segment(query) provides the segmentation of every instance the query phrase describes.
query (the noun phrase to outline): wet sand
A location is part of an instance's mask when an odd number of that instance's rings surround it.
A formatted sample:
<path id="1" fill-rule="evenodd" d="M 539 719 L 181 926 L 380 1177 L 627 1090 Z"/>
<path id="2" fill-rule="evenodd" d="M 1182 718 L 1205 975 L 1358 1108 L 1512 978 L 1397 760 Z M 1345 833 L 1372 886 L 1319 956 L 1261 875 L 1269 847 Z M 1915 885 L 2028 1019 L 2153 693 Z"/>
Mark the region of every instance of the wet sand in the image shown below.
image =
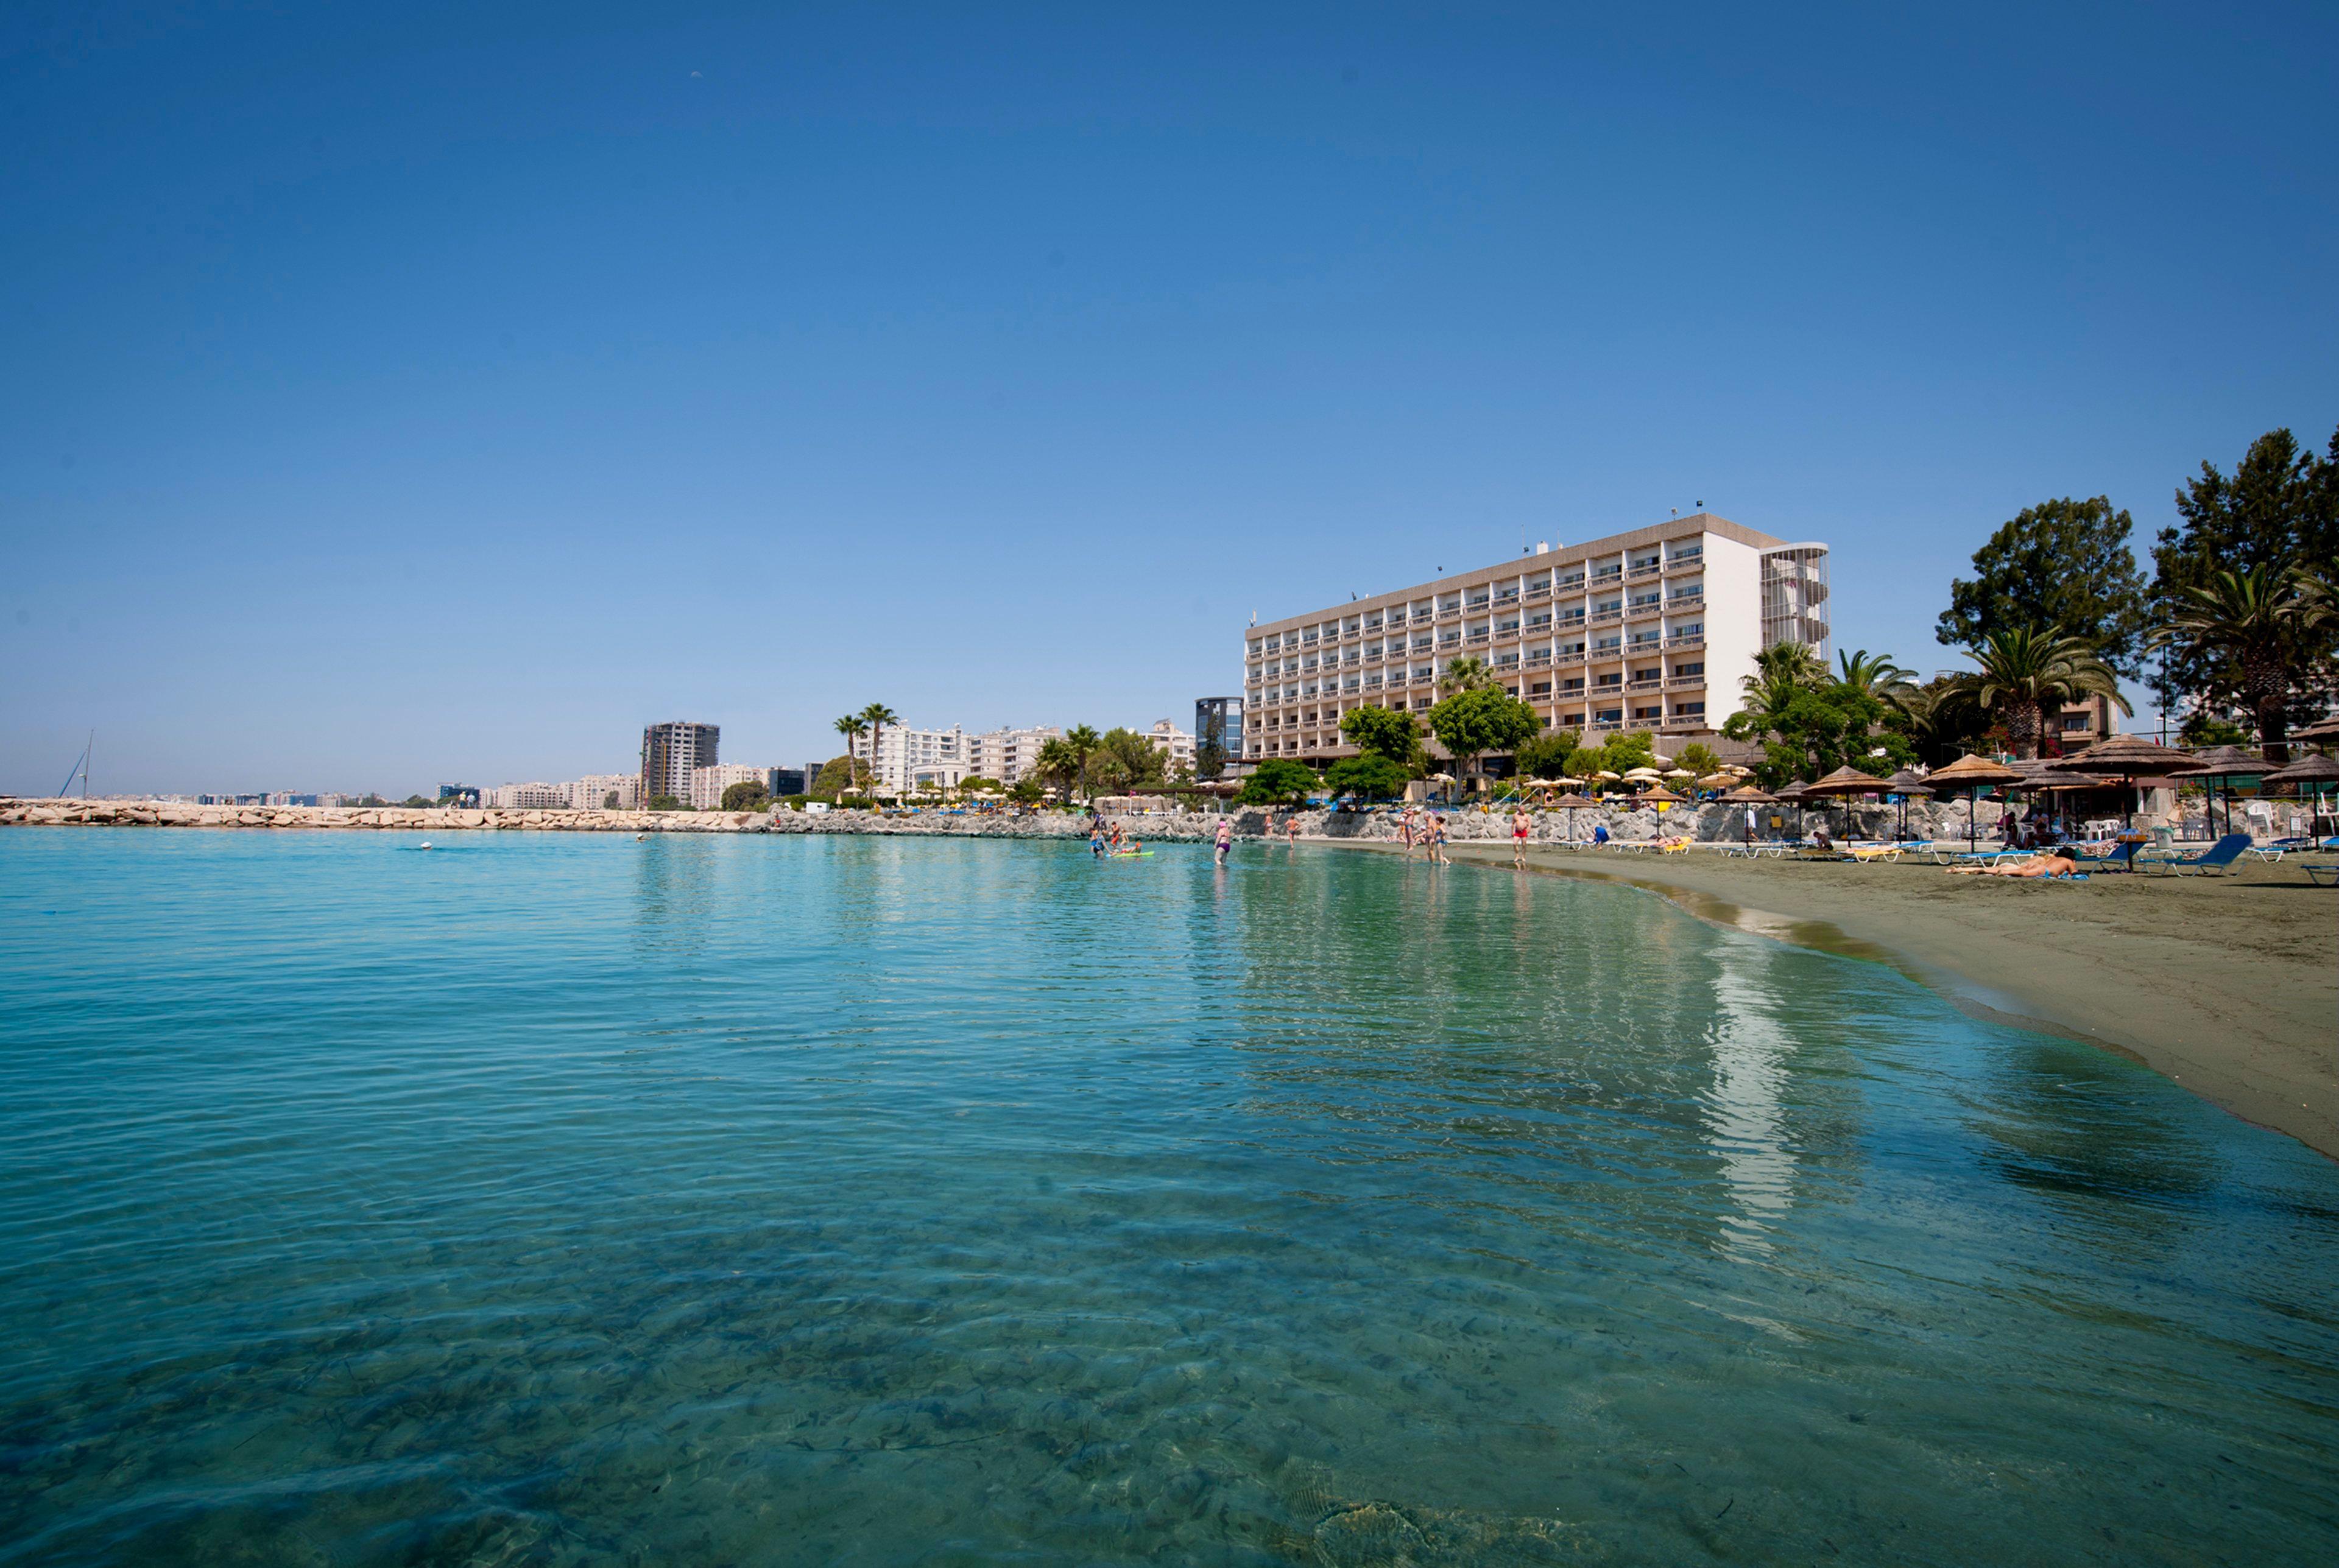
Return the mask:
<path id="1" fill-rule="evenodd" d="M 2056 885 L 1949 874 L 1928 863 L 1868 864 L 1738 860 L 1702 849 L 1685 855 L 1533 849 L 1528 859 L 1535 871 L 1621 882 L 1663 894 L 1703 918 L 1795 942 L 1893 964 L 1975 1012 L 2088 1040 L 2129 1055 L 2223 1108 L 2339 1159 L 2339 890 L 2314 887 L 2294 862 L 2255 864 L 2229 879 L 2097 873 L 2083 883 Z M 1509 865 L 1508 845 L 1461 843 L 1448 846 L 1456 862 Z"/>

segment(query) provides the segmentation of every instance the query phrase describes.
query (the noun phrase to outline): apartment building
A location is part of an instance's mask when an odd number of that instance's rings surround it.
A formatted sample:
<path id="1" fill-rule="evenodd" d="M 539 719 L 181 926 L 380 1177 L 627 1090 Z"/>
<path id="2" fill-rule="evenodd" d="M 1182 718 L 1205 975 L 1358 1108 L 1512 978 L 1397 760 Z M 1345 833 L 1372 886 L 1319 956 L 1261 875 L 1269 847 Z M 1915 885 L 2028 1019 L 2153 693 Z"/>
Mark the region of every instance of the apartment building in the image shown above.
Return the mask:
<path id="1" fill-rule="evenodd" d="M 569 785 L 538 782 L 505 784 L 480 791 L 479 804 L 502 809 L 567 809 L 570 803 Z"/>
<path id="2" fill-rule="evenodd" d="M 665 795 L 685 803 L 692 798 L 692 776 L 696 769 L 719 763 L 719 726 L 686 721 L 674 721 L 651 725 L 645 728 L 642 745 L 639 794 L 645 805 Z"/>
<path id="3" fill-rule="evenodd" d="M 1423 712 L 1437 701 L 1436 677 L 1459 656 L 1483 659 L 1507 690 L 1535 707 L 1547 729 L 1578 731 L 1595 740 L 1620 730 L 1710 733 L 1732 709 L 1759 649 L 1782 640 L 1801 642 L 1829 657 L 1828 547 L 1789 542 L 1703 512 L 1572 546 L 1541 545 L 1515 560 L 1254 626 L 1245 633 L 1244 761 L 1280 756 L 1319 764 L 1354 754 L 1337 733 L 1340 715 L 1366 704 Z"/>
<path id="4" fill-rule="evenodd" d="M 1011 786 L 1035 769 L 1040 750 L 1048 741 L 1062 737 L 1062 729 L 1053 726 L 1005 727 L 969 737 L 966 772 Z"/>
<path id="5" fill-rule="evenodd" d="M 585 810 L 603 809 L 613 794 L 618 810 L 634 810 L 639 806 L 638 792 L 639 775 L 586 775 L 567 784 L 567 804 L 571 809 Z"/>
<path id="6" fill-rule="evenodd" d="M 1198 747 L 1203 745 L 1216 745 L 1223 763 L 1239 762 L 1247 754 L 1244 746 L 1244 699 L 1238 695 L 1197 698 L 1195 735 Z"/>
<path id="7" fill-rule="evenodd" d="M 720 806 L 724 794 L 732 784 L 750 783 L 767 785 L 768 770 L 761 766 L 717 764 L 693 769 L 687 800 L 695 810 L 714 810 Z"/>
<path id="8" fill-rule="evenodd" d="M 945 729 L 921 729 L 888 725 L 880 735 L 865 734 L 852 737 L 852 756 L 871 765 L 878 790 L 897 793 L 913 789 L 928 782 L 945 788 L 956 785 L 969 770 L 968 738 L 958 725 Z"/>
<path id="9" fill-rule="evenodd" d="M 1155 749 L 1163 754 L 1165 774 L 1175 777 L 1182 768 L 1190 775 L 1195 759 L 1196 738 L 1194 735 L 1176 726 L 1172 719 L 1165 717 L 1157 721 L 1143 734 Z"/>

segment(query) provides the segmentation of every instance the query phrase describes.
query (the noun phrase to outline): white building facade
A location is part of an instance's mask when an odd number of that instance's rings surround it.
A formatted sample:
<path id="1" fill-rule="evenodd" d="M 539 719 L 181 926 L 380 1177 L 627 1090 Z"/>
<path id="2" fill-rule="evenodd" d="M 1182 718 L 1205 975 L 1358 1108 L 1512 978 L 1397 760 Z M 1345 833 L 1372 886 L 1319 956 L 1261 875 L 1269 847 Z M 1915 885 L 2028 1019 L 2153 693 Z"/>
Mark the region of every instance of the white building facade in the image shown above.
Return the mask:
<path id="1" fill-rule="evenodd" d="M 1577 731 L 1592 740 L 1629 728 L 1692 735 L 1712 732 L 1732 710 L 1759 650 L 1781 640 L 1800 642 L 1827 659 L 1830 636 L 1827 546 L 1788 542 L 1705 512 L 1558 549 L 1545 545 L 1513 561 L 1251 627 L 1245 633 L 1245 762 L 1288 756 L 1319 764 L 1355 754 L 1337 732 L 1341 715 L 1367 704 L 1422 713 L 1436 704 L 1437 676 L 1460 656 L 1484 660 L 1505 689 L 1536 709 L 1547 731 Z"/>
<path id="2" fill-rule="evenodd" d="M 617 797 L 617 810 L 637 810 L 639 778 L 637 774 L 619 775 L 586 775 L 567 784 L 567 804 L 572 810 L 603 810 L 612 794 Z"/>
<path id="3" fill-rule="evenodd" d="M 969 770 L 967 739 L 961 726 L 953 725 L 946 729 L 921 729 L 888 725 L 880 735 L 865 734 L 852 737 L 852 756 L 872 767 L 877 789 L 892 793 L 910 791 L 930 783 L 943 788 L 954 787 Z"/>
<path id="4" fill-rule="evenodd" d="M 481 805 L 502 809 L 546 810 L 568 808 L 570 797 L 567 785 L 536 782 L 506 784 L 481 791 Z"/>

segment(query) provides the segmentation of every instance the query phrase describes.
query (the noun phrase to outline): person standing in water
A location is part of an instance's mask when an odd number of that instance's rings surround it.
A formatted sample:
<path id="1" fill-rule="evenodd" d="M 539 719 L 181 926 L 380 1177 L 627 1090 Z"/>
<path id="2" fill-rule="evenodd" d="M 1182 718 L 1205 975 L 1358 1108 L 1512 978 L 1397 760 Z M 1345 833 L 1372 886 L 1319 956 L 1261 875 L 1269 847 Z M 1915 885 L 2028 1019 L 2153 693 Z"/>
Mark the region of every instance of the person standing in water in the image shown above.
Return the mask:
<path id="1" fill-rule="evenodd" d="M 1296 846 L 1298 833 L 1295 812 L 1287 813 L 1284 821 L 1284 826 L 1288 847 Z"/>
<path id="2" fill-rule="evenodd" d="M 1450 863 L 1445 851 L 1449 837 L 1446 815 L 1433 813 L 1431 816 L 1429 830 L 1429 852 L 1431 859 L 1437 864 Z"/>
<path id="3" fill-rule="evenodd" d="M 1410 859 L 1414 850 L 1416 835 L 1416 817 L 1413 806 L 1408 804 L 1400 815 L 1398 823 L 1404 858 Z"/>
<path id="4" fill-rule="evenodd" d="M 1232 838 L 1231 820 L 1222 816 L 1216 826 L 1214 852 L 1217 863 L 1223 865 L 1229 856 Z"/>
<path id="5" fill-rule="evenodd" d="M 1524 869 L 1525 853 L 1532 829 L 1532 820 L 1525 805 L 1521 804 L 1513 811 L 1511 821 L 1515 868 Z"/>

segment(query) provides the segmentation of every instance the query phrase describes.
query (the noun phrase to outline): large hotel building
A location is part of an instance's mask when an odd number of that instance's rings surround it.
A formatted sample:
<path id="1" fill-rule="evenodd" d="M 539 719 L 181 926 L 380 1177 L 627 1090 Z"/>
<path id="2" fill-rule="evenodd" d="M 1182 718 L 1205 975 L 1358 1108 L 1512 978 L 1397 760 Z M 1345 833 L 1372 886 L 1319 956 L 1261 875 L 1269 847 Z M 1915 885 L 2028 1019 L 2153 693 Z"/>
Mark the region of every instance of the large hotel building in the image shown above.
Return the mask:
<path id="1" fill-rule="evenodd" d="M 1556 549 L 1547 546 L 1503 564 L 1252 627 L 1246 633 L 1243 760 L 1281 756 L 1318 764 L 1354 754 L 1338 735 L 1339 716 L 1362 705 L 1425 711 L 1437 701 L 1436 678 L 1456 657 L 1475 656 L 1489 666 L 1505 688 L 1536 708 L 1547 729 L 1580 730 L 1594 740 L 1614 730 L 1643 729 L 1683 735 L 1712 732 L 1732 710 L 1759 650 L 1782 641 L 1801 642 L 1828 658 L 1828 547 L 1790 543 L 1703 512 L 1662 524 Z"/>

